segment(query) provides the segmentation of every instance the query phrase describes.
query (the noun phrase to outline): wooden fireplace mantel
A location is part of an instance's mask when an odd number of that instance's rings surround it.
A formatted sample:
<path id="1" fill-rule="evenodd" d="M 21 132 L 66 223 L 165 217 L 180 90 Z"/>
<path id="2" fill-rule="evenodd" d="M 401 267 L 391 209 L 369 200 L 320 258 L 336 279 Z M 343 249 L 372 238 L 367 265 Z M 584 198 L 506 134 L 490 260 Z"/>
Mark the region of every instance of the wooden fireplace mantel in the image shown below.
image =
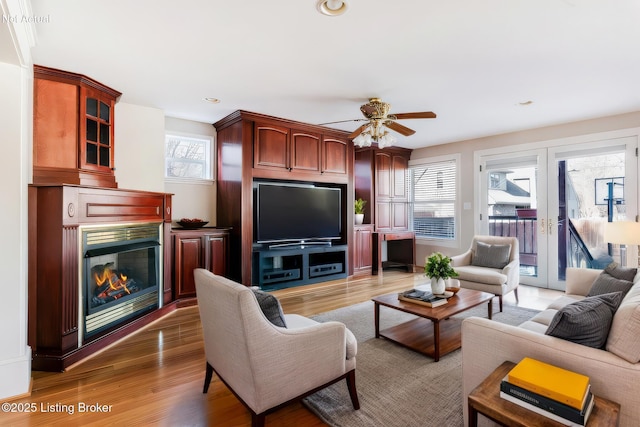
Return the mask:
<path id="1" fill-rule="evenodd" d="M 164 263 L 163 302 L 171 302 L 171 258 L 169 240 L 171 217 L 171 194 L 73 185 L 30 185 L 29 190 L 29 315 L 28 338 L 33 357 L 32 368 L 36 370 L 61 371 L 65 368 L 164 314 L 165 310 L 160 309 L 100 335 L 81 345 L 78 344 L 79 302 L 79 240 L 81 226 L 154 222 L 163 223 Z"/>

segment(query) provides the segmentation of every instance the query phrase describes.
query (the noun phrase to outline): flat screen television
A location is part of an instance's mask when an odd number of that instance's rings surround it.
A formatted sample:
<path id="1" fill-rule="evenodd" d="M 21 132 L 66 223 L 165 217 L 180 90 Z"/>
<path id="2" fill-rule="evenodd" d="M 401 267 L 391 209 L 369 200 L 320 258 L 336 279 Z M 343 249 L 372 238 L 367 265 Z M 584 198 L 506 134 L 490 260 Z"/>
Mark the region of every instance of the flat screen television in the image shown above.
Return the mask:
<path id="1" fill-rule="evenodd" d="M 340 239 L 342 230 L 342 196 L 340 188 L 315 186 L 302 184 L 254 183 L 254 207 L 255 217 L 254 221 L 255 241 L 259 243 L 282 242 L 297 242 L 304 241 Z"/>

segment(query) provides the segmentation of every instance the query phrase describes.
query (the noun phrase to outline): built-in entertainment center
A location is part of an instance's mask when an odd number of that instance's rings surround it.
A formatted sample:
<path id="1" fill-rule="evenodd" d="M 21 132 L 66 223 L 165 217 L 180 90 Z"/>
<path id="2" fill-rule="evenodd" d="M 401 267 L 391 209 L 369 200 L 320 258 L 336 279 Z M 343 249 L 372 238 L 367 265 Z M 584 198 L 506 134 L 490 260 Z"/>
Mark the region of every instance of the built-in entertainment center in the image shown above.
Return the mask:
<path id="1" fill-rule="evenodd" d="M 229 227 L 229 266 L 228 277 L 245 285 L 258 285 L 268 290 L 347 277 L 351 273 L 352 243 L 354 229 L 353 206 L 353 147 L 348 138 L 349 132 L 240 110 L 233 113 L 214 124 L 217 135 L 217 190 L 216 218 L 217 226 Z"/>
<path id="2" fill-rule="evenodd" d="M 348 249 L 345 233 L 343 207 L 346 203 L 344 185 L 321 184 L 305 182 L 269 181 L 257 180 L 253 183 L 254 216 L 253 269 L 252 283 L 266 289 L 276 289 L 346 277 L 348 273 Z"/>

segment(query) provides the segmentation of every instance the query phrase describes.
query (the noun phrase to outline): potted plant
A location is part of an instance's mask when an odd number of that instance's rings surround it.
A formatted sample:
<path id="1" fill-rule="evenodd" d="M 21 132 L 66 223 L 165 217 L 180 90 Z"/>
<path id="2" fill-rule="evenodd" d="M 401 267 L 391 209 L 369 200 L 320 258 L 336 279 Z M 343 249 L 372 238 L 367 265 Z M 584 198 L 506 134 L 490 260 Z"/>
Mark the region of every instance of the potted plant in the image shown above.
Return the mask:
<path id="1" fill-rule="evenodd" d="M 363 223 L 364 215 L 364 208 L 367 202 L 361 198 L 357 198 L 354 203 L 355 219 L 355 223 L 357 224 L 361 224 Z"/>
<path id="2" fill-rule="evenodd" d="M 425 275 L 431 279 L 432 294 L 443 294 L 445 290 L 445 280 L 453 277 L 457 277 L 458 273 L 454 269 L 451 264 L 451 258 L 439 252 L 435 252 L 426 258 L 425 269 Z"/>

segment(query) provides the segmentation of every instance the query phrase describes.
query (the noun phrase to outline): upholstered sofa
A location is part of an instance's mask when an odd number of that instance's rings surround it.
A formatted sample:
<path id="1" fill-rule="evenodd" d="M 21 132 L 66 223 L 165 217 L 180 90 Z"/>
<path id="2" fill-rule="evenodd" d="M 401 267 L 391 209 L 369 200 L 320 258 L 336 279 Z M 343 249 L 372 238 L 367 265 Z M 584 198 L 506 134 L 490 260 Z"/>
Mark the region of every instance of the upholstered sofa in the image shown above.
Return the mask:
<path id="1" fill-rule="evenodd" d="M 600 349 L 545 334 L 556 313 L 568 304 L 585 299 L 602 270 L 568 268 L 565 294 L 551 303 L 547 309 L 537 314 L 531 319 L 518 326 L 511 326 L 484 318 L 474 317 L 465 319 L 462 324 L 463 410 L 467 424 L 467 396 L 478 384 L 503 362 L 508 360 L 516 363 L 526 356 L 589 376 L 594 394 L 621 404 L 620 427 L 634 427 L 640 425 L 640 349 L 640 274 L 635 275 L 630 289 L 624 296 L 613 317 L 604 348 Z M 489 420 L 481 416 L 480 425 L 492 425 Z"/>

